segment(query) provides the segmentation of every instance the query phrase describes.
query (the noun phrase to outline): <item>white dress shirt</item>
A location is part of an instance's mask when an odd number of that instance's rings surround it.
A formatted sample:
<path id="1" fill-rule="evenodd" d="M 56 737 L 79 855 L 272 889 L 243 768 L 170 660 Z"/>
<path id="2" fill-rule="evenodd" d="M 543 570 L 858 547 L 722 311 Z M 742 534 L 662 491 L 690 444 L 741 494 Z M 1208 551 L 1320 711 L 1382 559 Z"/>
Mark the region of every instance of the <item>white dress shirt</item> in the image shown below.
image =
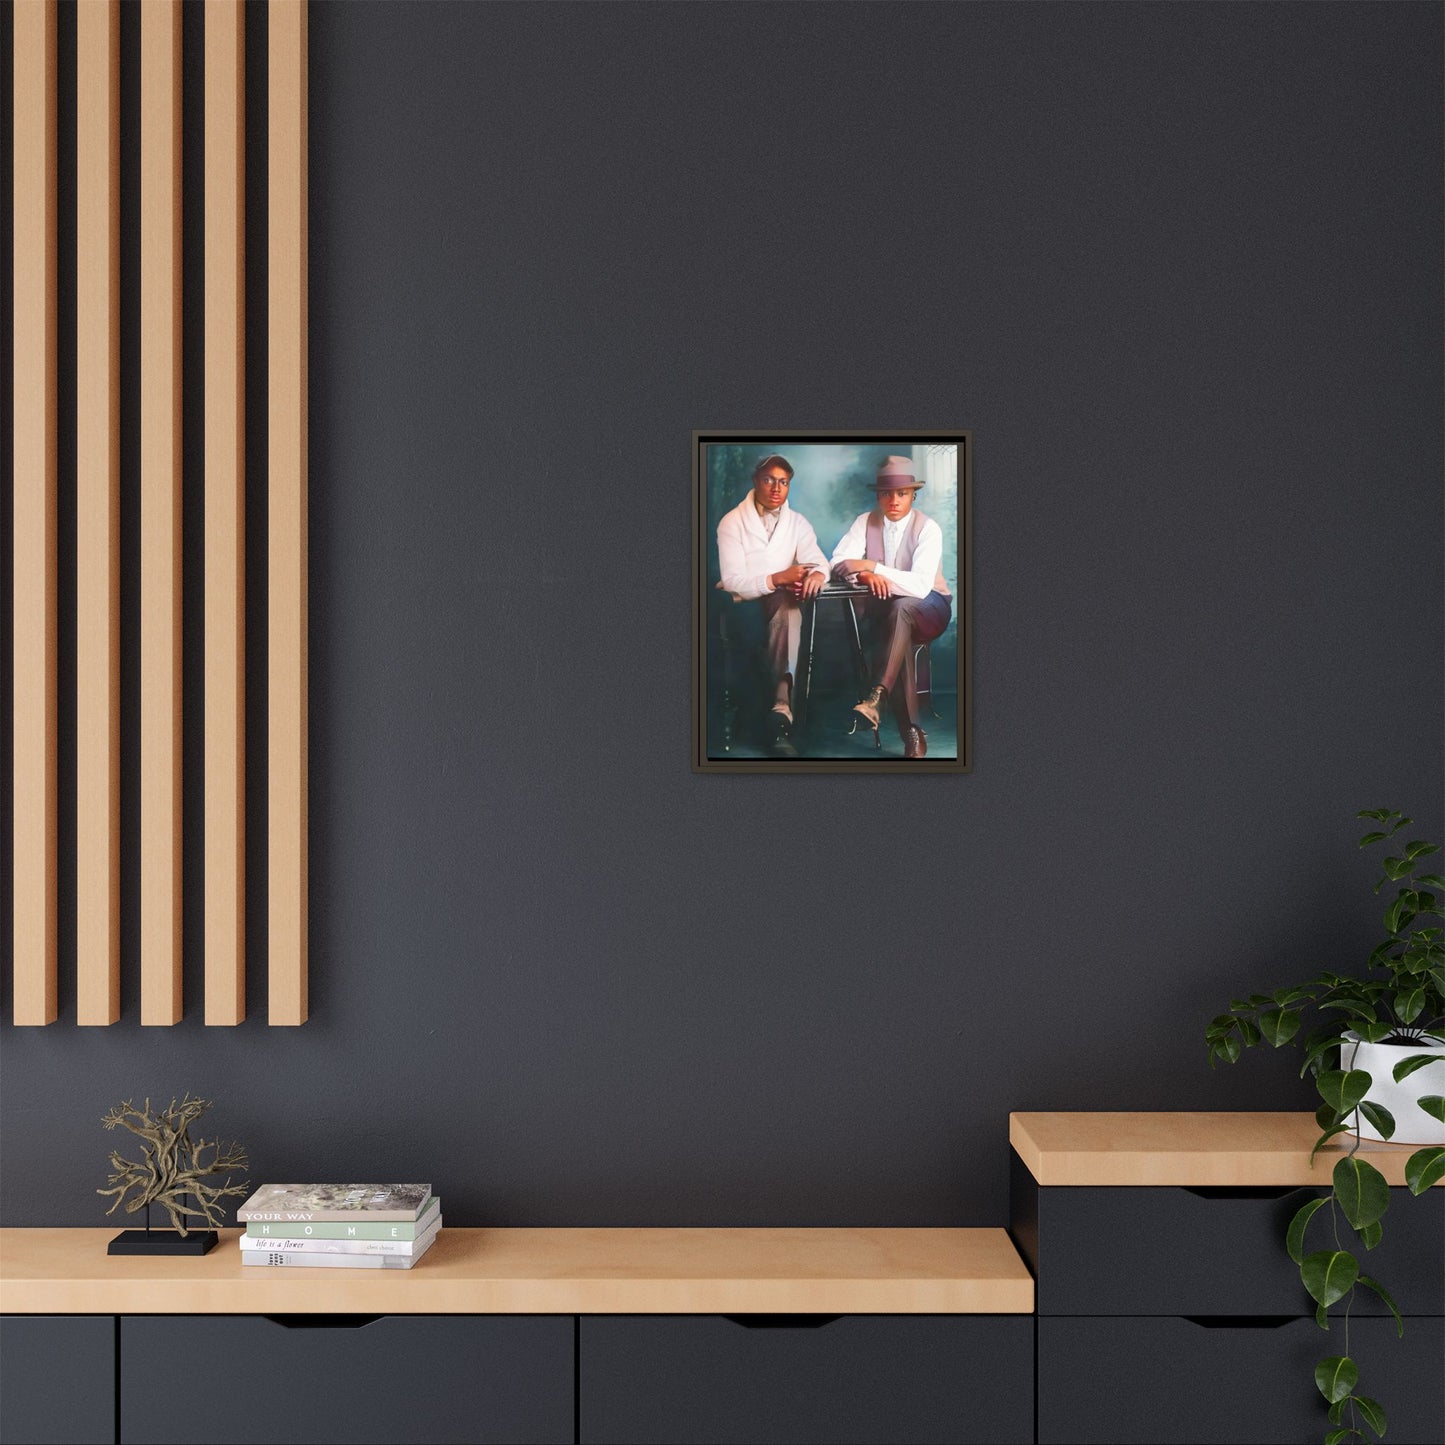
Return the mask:
<path id="1" fill-rule="evenodd" d="M 940 575 L 943 542 L 941 528 L 931 517 L 926 520 L 915 543 L 911 568 L 905 571 L 892 565 L 905 531 L 914 523 L 914 515 L 911 511 L 896 523 L 883 518 L 884 560 L 876 565 L 875 572 L 889 582 L 890 595 L 905 595 L 917 598 L 928 597 Z M 863 559 L 866 553 L 868 520 L 872 512 L 866 511 L 858 515 L 833 552 L 830 564 L 834 566 L 843 561 Z"/>
<path id="2" fill-rule="evenodd" d="M 909 520 L 911 513 L 895 522 L 885 517 L 883 522 L 884 556 L 882 560 L 887 567 L 892 568 L 895 562 L 899 543 Z"/>
<path id="3" fill-rule="evenodd" d="M 740 504 L 721 519 L 717 531 L 721 577 L 719 586 L 739 601 L 758 598 L 774 590 L 768 580 L 771 575 L 799 562 L 827 577 L 829 565 L 818 544 L 813 527 L 784 501 L 769 532 L 750 491 Z"/>

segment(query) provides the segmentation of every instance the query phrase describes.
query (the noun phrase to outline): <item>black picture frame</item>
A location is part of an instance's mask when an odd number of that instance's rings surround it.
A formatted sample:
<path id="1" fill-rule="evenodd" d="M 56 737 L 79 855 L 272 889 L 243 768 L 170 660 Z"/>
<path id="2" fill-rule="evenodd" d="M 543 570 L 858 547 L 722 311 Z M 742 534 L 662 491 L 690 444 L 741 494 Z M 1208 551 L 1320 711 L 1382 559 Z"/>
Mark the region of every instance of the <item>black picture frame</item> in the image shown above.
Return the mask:
<path id="1" fill-rule="evenodd" d="M 972 481 L 974 441 L 970 430 L 739 430 L 705 429 L 692 432 L 692 633 L 692 768 L 697 773 L 822 773 L 967 774 L 973 771 Z M 834 731 L 820 737 L 822 695 L 809 692 L 799 708 L 795 736 L 797 756 L 771 756 L 738 722 L 756 708 L 756 698 L 738 703 L 735 648 L 726 635 L 731 595 L 720 591 L 716 531 L 724 501 L 734 507 L 749 493 L 735 484 L 739 467 L 773 454 L 826 457 L 827 452 L 805 453 L 804 448 L 837 449 L 841 458 L 854 457 L 846 501 L 864 513 L 872 500 L 869 468 L 883 453 L 942 455 L 956 447 L 953 481 L 956 515 L 952 520 L 952 552 L 945 541 L 944 575 L 954 579 L 953 614 L 936 650 L 947 658 L 941 679 L 929 656 L 929 702 L 931 711 L 952 682 L 952 716 L 939 727 L 939 742 L 955 741 L 951 756 L 901 757 L 901 744 L 883 746 L 884 727 L 842 745 Z M 796 684 L 812 687 L 817 664 L 817 606 L 805 623 Z M 853 658 L 859 655 L 856 609 L 850 605 Z M 816 539 L 826 557 L 838 539 L 819 531 Z M 726 496 L 719 496 L 723 476 L 735 482 Z M 803 494 L 793 509 L 806 515 L 808 500 Z M 839 714 L 835 696 L 828 728 Z M 721 457 L 708 449 L 729 448 Z"/>

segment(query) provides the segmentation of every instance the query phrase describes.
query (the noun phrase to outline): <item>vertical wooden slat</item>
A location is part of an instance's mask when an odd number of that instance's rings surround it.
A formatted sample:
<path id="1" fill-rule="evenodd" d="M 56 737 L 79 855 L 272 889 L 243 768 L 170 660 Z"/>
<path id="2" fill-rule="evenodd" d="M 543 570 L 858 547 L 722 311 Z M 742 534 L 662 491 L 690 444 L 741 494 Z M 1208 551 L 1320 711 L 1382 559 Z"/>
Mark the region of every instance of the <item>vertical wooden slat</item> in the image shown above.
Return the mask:
<path id="1" fill-rule="evenodd" d="M 181 7 L 177 0 L 141 0 L 141 437 L 141 1023 L 147 1025 L 175 1024 L 182 1012 L 181 937 L 181 623 Z"/>
<path id="2" fill-rule="evenodd" d="M 205 1024 L 238 1025 L 245 1015 L 244 922 L 244 6 L 240 0 L 207 0 L 205 15 L 205 419 L 206 494 L 205 555 Z"/>
<path id="3" fill-rule="evenodd" d="M 307 6 L 304 0 L 271 0 L 268 11 L 268 275 L 268 434 L 269 438 L 268 613 L 268 1015 L 270 1024 L 301 1024 L 308 1013 L 307 805 Z"/>
<path id="4" fill-rule="evenodd" d="M 77 1023 L 107 1026 L 120 1015 L 119 798 L 119 0 L 80 0 L 77 10 L 77 230 L 76 242 L 77 390 L 76 745 Z"/>
<path id="5" fill-rule="evenodd" d="M 57 483 L 56 6 L 53 0 L 16 0 L 13 11 L 13 446 L 14 466 L 13 533 L 13 1023 L 21 1025 L 46 1025 L 57 1018 L 57 756 L 56 487 Z"/>

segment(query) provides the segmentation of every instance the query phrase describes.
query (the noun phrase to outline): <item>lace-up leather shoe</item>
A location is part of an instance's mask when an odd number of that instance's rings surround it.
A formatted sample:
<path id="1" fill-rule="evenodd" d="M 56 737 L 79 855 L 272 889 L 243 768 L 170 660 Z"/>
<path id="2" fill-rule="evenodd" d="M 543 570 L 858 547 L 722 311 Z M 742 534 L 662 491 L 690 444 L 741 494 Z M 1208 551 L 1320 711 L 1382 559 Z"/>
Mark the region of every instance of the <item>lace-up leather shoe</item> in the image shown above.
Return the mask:
<path id="1" fill-rule="evenodd" d="M 872 731 L 877 731 L 887 690 L 881 685 L 874 685 L 852 709 L 857 718 L 861 718 Z"/>

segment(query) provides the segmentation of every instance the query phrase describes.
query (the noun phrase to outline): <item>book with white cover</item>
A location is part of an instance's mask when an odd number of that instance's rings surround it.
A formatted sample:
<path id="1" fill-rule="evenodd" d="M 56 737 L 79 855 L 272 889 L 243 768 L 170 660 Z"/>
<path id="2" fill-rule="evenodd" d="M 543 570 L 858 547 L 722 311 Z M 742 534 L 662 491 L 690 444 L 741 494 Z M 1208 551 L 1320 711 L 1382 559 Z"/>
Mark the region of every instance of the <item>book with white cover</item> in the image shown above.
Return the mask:
<path id="1" fill-rule="evenodd" d="M 311 1250 L 252 1250 L 244 1252 L 241 1257 L 242 1266 L 269 1267 L 396 1269 L 409 1269 L 417 1262 L 435 1240 L 438 1231 L 434 1231 L 427 1242 L 417 1254 L 405 1256 L 399 1255 L 346 1254 L 324 1253 Z"/>
<path id="2" fill-rule="evenodd" d="M 431 1228 L 415 1240 L 290 1238 L 270 1238 L 247 1235 L 241 1236 L 239 1242 L 242 1251 L 249 1252 L 260 1250 L 288 1253 L 309 1253 L 416 1256 L 423 1252 L 432 1242 L 442 1222 L 438 1213 Z"/>

